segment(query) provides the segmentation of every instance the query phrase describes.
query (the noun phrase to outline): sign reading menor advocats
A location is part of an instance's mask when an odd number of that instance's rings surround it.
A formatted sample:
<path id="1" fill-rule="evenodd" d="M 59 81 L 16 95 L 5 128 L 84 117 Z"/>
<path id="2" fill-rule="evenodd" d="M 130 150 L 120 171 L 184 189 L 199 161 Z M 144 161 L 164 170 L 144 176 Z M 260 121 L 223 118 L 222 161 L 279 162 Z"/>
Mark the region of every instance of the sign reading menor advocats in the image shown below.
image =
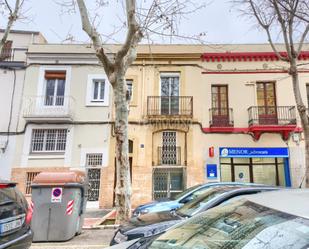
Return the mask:
<path id="1" fill-rule="evenodd" d="M 244 157 L 248 158 L 259 157 L 282 157 L 284 158 L 289 157 L 289 153 L 288 148 L 273 148 L 275 147 L 267 148 L 255 148 L 249 147 L 251 148 L 241 147 L 222 147 L 220 148 L 219 149 L 220 153 L 220 157 Z"/>

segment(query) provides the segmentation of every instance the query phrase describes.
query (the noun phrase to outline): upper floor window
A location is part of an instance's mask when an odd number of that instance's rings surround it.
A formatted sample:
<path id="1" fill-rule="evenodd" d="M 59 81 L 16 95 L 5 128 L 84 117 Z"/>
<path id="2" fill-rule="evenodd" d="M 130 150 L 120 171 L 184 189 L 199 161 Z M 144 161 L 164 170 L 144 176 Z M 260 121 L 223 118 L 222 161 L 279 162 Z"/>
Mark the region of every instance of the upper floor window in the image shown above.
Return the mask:
<path id="1" fill-rule="evenodd" d="M 126 80 L 128 95 L 130 102 L 133 98 L 133 80 L 129 79 L 127 80 Z"/>
<path id="2" fill-rule="evenodd" d="M 45 78 L 46 82 L 45 86 L 44 105 L 47 106 L 63 106 L 64 104 L 65 85 L 66 77 L 66 72 L 64 71 L 45 71 Z"/>
<path id="3" fill-rule="evenodd" d="M 67 139 L 67 129 L 33 129 L 32 132 L 31 148 L 31 152 L 65 152 Z"/>
<path id="4" fill-rule="evenodd" d="M 92 75 L 88 75 L 87 87 L 86 98 L 86 106 L 108 106 L 109 102 L 109 83 L 107 78 L 106 75 L 102 74 L 90 74 Z"/>
<path id="5" fill-rule="evenodd" d="M 93 86 L 92 101 L 97 102 L 104 102 L 105 83 L 105 80 L 93 80 Z"/>
<path id="6" fill-rule="evenodd" d="M 161 80 L 161 86 L 160 93 L 161 91 L 161 96 L 179 96 L 179 75 L 177 74 L 167 74 L 163 73 L 165 74 L 161 74 L 160 78 Z"/>

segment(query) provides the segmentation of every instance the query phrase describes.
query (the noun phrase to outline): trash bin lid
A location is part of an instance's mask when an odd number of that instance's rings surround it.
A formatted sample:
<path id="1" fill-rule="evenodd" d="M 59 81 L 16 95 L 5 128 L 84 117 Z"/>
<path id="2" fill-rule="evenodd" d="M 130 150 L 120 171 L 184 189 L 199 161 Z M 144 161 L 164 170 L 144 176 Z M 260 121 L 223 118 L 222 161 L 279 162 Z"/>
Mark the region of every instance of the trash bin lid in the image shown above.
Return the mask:
<path id="1" fill-rule="evenodd" d="M 65 172 L 42 172 L 37 175 L 33 180 L 33 184 L 46 185 L 62 185 L 71 183 L 75 183 L 84 184 L 86 179 L 86 177 L 85 172 L 79 171 L 69 171 Z"/>

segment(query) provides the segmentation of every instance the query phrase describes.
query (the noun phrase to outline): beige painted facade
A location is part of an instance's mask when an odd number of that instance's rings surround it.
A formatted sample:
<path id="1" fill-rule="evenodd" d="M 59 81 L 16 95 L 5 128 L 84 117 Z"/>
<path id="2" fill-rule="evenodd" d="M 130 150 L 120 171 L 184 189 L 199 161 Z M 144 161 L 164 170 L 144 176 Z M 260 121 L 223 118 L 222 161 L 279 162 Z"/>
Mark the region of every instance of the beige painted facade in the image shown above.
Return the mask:
<path id="1" fill-rule="evenodd" d="M 16 137 L 14 133 L 17 129 L 20 113 L 23 92 L 23 86 L 25 73 L 26 55 L 27 50 L 30 44 L 39 43 L 47 43 L 41 33 L 32 31 L 24 31 L 12 30 L 9 35 L 7 41 L 12 42 L 11 46 L 4 51 L 0 56 L 0 114 L 0 179 L 10 179 L 11 175 L 11 169 L 15 151 Z M 1 39 L 4 31 L 0 29 L 0 37 Z"/>
<path id="2" fill-rule="evenodd" d="M 250 173 L 254 181 L 283 185 L 287 184 L 285 175 L 289 176 L 284 163 L 289 162 L 290 179 L 294 187 L 301 183 L 304 173 L 304 152 L 299 119 L 294 125 L 292 113 L 284 118 L 285 124 L 280 124 L 281 114 L 277 111 L 278 116 L 274 124 L 267 124 L 267 130 L 254 139 L 252 127 L 249 123 L 248 107 L 258 106 L 257 83 L 266 82 L 273 82 L 275 90 L 276 107 L 289 106 L 283 110 L 293 110 L 294 103 L 291 80 L 283 70 L 287 66 L 280 62 L 263 59 L 254 60 L 216 61 L 202 61 L 201 57 L 202 53 L 234 52 L 271 52 L 269 45 L 223 45 L 211 47 L 195 45 L 160 45 L 139 47 L 137 61 L 128 69 L 127 78 L 133 86 L 129 120 L 130 159 L 132 163 L 132 200 L 133 206 L 161 197 L 172 196 L 193 185 L 210 181 L 231 180 L 247 181 Z M 98 153 L 103 154 L 104 163 L 94 166 L 101 169 L 99 199 L 100 207 L 113 207 L 113 192 L 115 181 L 114 151 L 115 141 L 111 123 L 115 117 L 112 108 L 112 89 L 108 90 L 108 99 L 105 107 L 89 105 L 89 83 L 93 79 L 104 79 L 104 73 L 97 61 L 91 48 L 85 45 L 35 45 L 30 47 L 28 55 L 28 67 L 25 82 L 23 110 L 18 129 L 26 132 L 17 138 L 16 158 L 14 162 L 13 179 L 26 182 L 28 172 L 57 169 L 66 170 L 78 168 L 86 170 L 85 154 Z M 66 91 L 64 95 L 68 97 L 69 110 L 56 117 L 53 112 L 37 116 L 29 106 L 29 99 L 38 104 L 44 93 L 47 71 L 65 71 Z M 60 153 L 32 153 L 31 148 L 34 129 L 67 129 L 66 148 Z M 289 158 L 235 158 L 231 164 L 231 159 L 219 155 L 219 149 L 231 147 L 244 148 L 270 148 L 274 147 L 287 148 L 289 152 Z M 213 107 L 212 86 L 224 86 L 228 89 L 228 105 L 233 111 L 227 118 L 234 123 L 227 125 L 210 125 L 210 121 L 214 122 L 213 112 L 208 111 Z M 308 72 L 300 73 L 300 79 L 303 98 L 307 105 L 306 83 L 309 83 Z M 218 172 L 217 178 L 211 179 L 206 176 L 206 164 L 215 164 Z M 283 139 L 280 132 L 289 125 L 288 139 Z M 209 150 L 214 147 L 214 156 L 209 156 Z M 255 124 L 254 128 L 265 127 L 265 124 Z M 117 46 L 108 46 L 111 54 Z M 232 179 L 232 167 L 234 172 L 234 179 Z"/>

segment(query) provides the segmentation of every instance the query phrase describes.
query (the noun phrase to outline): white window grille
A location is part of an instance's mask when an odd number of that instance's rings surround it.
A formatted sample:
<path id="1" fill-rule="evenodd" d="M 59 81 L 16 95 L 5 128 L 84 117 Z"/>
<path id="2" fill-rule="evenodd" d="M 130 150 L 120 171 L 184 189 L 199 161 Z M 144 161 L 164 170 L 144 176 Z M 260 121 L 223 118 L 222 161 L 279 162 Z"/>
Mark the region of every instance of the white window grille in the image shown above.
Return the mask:
<path id="1" fill-rule="evenodd" d="M 103 164 L 103 154 L 101 153 L 87 153 L 86 156 L 86 167 L 95 167 L 102 166 Z"/>
<path id="2" fill-rule="evenodd" d="M 104 101 L 105 87 L 105 80 L 99 80 L 95 79 L 97 80 L 93 80 L 93 88 L 92 101 L 97 102 L 95 101 L 102 102 Z"/>
<path id="3" fill-rule="evenodd" d="M 64 152 L 66 147 L 67 133 L 67 129 L 33 129 L 32 134 L 31 148 L 31 152 Z"/>

